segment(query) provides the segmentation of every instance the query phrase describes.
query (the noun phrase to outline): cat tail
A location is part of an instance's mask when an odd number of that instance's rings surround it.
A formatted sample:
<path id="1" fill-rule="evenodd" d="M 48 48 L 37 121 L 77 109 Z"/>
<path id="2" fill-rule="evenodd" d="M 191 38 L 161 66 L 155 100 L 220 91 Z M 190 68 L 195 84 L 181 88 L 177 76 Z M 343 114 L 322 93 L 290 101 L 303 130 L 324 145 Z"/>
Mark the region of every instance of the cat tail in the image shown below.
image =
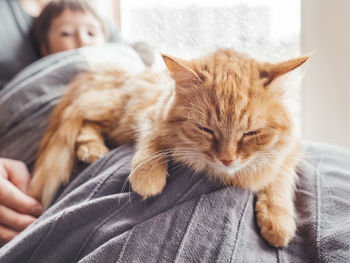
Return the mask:
<path id="1" fill-rule="evenodd" d="M 39 147 L 38 154 L 38 158 L 35 164 L 34 171 L 29 190 L 29 194 L 41 202 L 44 209 L 48 208 L 61 184 L 65 184 L 69 182 L 71 172 L 75 163 L 75 143 L 84 121 L 83 117 L 74 112 L 73 107 L 68 106 L 67 108 L 62 109 L 64 105 L 60 104 L 53 114 L 50 124 Z"/>

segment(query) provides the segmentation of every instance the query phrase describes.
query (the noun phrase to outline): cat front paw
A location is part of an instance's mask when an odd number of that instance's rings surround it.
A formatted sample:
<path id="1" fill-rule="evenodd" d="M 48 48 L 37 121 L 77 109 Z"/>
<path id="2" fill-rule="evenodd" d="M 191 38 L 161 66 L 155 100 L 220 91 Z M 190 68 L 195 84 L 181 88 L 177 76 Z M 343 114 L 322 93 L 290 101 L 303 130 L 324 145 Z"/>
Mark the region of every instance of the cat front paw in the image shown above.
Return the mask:
<path id="1" fill-rule="evenodd" d="M 155 166 L 149 165 L 143 165 L 143 167 L 137 167 L 136 169 L 132 169 L 129 179 L 132 189 L 141 196 L 145 199 L 149 197 L 156 196 L 162 192 L 166 184 L 167 169 L 167 165 L 161 164 L 157 166 L 157 163 Z"/>
<path id="2" fill-rule="evenodd" d="M 86 163 L 91 163 L 107 154 L 109 150 L 106 146 L 100 143 L 94 142 L 88 142 L 90 143 L 81 144 L 78 148 L 76 153 L 78 160 L 79 160 Z"/>
<path id="3" fill-rule="evenodd" d="M 293 215 L 288 212 L 282 208 L 276 207 L 271 207 L 263 202 L 259 203 L 258 201 L 256 208 L 257 208 L 257 223 L 260 228 L 261 234 L 266 241 L 271 245 L 275 247 L 286 247 L 293 238 L 295 234 L 296 230 L 296 224 Z"/>

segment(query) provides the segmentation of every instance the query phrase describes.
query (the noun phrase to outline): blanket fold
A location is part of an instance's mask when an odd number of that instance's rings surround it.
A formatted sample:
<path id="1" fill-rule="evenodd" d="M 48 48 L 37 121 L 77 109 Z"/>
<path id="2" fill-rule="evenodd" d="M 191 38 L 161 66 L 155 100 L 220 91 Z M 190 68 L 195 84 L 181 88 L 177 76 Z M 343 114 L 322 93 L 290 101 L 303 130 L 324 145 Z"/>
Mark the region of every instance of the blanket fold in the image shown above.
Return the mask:
<path id="1" fill-rule="evenodd" d="M 209 180 L 202 174 L 195 174 L 189 168 L 170 162 L 166 188 L 160 196 L 144 200 L 131 190 L 128 181 L 134 145 L 122 145 L 88 167 L 82 166 L 76 172 L 71 182 L 59 192 L 53 205 L 37 220 L 13 240 L 0 249 L 0 263 L 30 262 L 34 263 L 47 262 L 53 263 L 66 262 L 210 262 L 290 262 L 294 263 L 321 262 L 350 262 L 350 152 L 341 148 L 325 144 L 305 142 L 303 151 L 306 156 L 299 166 L 295 203 L 297 214 L 297 234 L 287 248 L 279 249 L 269 246 L 259 233 L 254 211 L 255 200 L 254 194 L 247 190 L 231 187 L 223 187 L 218 182 Z M 74 74 L 89 67 L 90 48 L 84 53 L 63 53 L 56 57 L 50 57 L 28 68 L 0 92 L 0 156 L 23 160 L 30 166 L 35 160 L 35 152 L 48 121 L 52 108 Z M 119 58 L 118 63 L 143 70 L 142 61 L 129 48 L 119 47 L 115 49 Z"/>

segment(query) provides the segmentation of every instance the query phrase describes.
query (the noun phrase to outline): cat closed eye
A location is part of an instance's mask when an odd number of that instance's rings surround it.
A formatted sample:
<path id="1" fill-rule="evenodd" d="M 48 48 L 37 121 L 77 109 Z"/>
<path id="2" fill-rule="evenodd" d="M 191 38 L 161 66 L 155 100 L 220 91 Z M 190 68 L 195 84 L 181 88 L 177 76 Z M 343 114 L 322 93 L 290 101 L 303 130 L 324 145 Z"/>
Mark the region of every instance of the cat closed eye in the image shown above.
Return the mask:
<path id="1" fill-rule="evenodd" d="M 244 136 L 251 136 L 255 135 L 259 133 L 259 130 L 254 130 L 256 131 L 252 131 L 244 133 Z"/>
<path id="2" fill-rule="evenodd" d="M 199 129 L 209 134 L 214 135 L 214 133 L 211 129 L 198 125 L 197 125 Z"/>

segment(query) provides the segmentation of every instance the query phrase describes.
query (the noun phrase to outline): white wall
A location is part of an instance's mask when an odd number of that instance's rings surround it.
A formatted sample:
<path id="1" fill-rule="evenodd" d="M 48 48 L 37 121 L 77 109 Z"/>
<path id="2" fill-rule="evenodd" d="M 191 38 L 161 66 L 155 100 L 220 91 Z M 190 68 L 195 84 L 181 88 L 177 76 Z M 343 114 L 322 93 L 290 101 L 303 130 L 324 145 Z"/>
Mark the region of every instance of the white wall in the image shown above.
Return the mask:
<path id="1" fill-rule="evenodd" d="M 301 45 L 302 53 L 307 53 L 314 50 L 316 51 L 312 57 L 307 67 L 302 92 L 302 132 L 305 139 L 318 140 L 337 144 L 343 146 L 350 147 L 350 0 L 301 0 Z"/>

